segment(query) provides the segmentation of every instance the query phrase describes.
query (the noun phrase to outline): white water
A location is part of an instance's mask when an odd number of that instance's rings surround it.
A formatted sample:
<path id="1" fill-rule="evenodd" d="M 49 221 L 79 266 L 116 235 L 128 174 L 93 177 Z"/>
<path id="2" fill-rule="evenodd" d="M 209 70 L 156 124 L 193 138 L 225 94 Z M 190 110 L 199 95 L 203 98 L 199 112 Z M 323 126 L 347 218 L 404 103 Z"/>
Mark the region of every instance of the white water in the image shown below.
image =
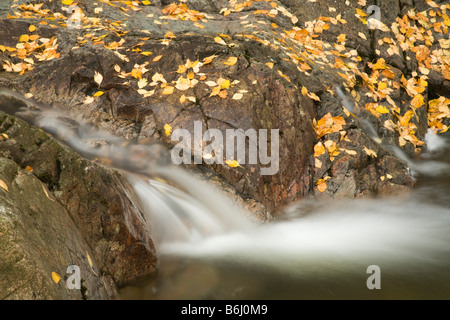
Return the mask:
<path id="1" fill-rule="evenodd" d="M 352 298 L 369 297 L 372 292 L 365 286 L 367 266 L 379 265 L 383 275 L 383 298 L 450 298 L 450 196 L 448 163 L 435 159 L 430 152 L 428 160 L 411 162 L 415 167 L 427 169 L 420 172 L 424 181 L 431 177 L 439 176 L 439 180 L 431 182 L 414 191 L 412 195 L 387 199 L 330 201 L 322 203 L 300 202 L 286 209 L 286 220 L 260 225 L 252 225 L 244 219 L 244 214 L 207 187 L 202 189 L 194 189 L 197 198 L 168 185 L 153 181 L 134 180 L 133 184 L 157 229 L 165 230 L 158 234 L 159 254 L 162 261 L 161 276 L 146 287 L 123 290 L 124 297 L 143 298 L 245 298 L 337 298 L 348 297 Z M 177 172 L 166 171 L 165 176 L 169 181 L 180 180 Z M 184 186 L 199 184 L 189 176 L 182 176 Z M 205 278 L 194 278 L 192 272 L 205 273 Z M 209 280 L 207 273 L 215 274 Z M 205 207 L 204 200 L 208 200 L 209 206 Z M 179 265 L 186 265 L 185 269 L 179 269 Z M 165 269 L 177 269 L 169 273 Z M 275 291 L 270 294 L 264 290 Z"/>

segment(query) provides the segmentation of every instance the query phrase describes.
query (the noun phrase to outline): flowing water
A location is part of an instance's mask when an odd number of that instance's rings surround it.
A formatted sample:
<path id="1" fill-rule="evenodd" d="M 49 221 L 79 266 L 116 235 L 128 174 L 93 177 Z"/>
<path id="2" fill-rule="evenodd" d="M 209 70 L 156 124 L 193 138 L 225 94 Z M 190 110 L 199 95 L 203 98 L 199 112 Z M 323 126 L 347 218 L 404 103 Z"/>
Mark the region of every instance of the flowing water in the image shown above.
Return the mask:
<path id="1" fill-rule="evenodd" d="M 169 161 L 156 146 L 128 145 L 107 133 L 92 129 L 79 119 L 75 120 L 42 106 L 29 106 L 30 101 L 4 90 L 3 96 L 15 97 L 10 103 L 3 104 L 3 110 L 44 129 L 86 157 L 109 157 L 114 166 L 128 172 L 128 176 L 139 197 L 154 235 L 160 261 L 158 275 L 133 286 L 123 288 L 120 293 L 123 299 L 450 299 L 450 142 L 431 134 L 427 135 L 428 151 L 417 161 L 406 159 L 417 181 L 417 188 L 409 195 L 368 200 L 306 201 L 292 204 L 286 211 L 283 219 L 264 224 L 255 224 L 247 218 L 245 213 L 209 185 L 199 181 L 182 169 L 168 165 Z M 378 266 L 380 289 L 369 289 L 367 283 L 373 272 L 368 266 Z M 92 143 L 101 137 L 102 144 Z"/>
<path id="2" fill-rule="evenodd" d="M 124 299 L 450 299 L 450 146 L 449 142 L 429 133 L 428 138 L 429 150 L 422 159 L 409 164 L 420 172 L 413 172 L 417 178 L 417 187 L 412 194 L 400 197 L 368 200 L 345 200 L 316 203 L 311 201 L 294 204 L 286 210 L 286 219 L 258 226 L 242 222 L 242 213 L 228 205 L 221 203 L 219 213 L 213 208 L 205 208 L 201 200 L 215 198 L 208 190 L 197 190 L 195 199 L 189 194 L 155 181 L 134 180 L 133 183 L 150 216 L 158 227 L 165 226 L 159 236 L 160 271 L 156 277 L 137 286 L 124 288 L 121 293 Z M 381 289 L 368 290 L 367 281 L 373 272 L 367 268 L 373 265 L 379 266 Z M 224 207 L 228 223 L 221 222 Z M 188 185 L 189 177 L 182 177 Z"/>

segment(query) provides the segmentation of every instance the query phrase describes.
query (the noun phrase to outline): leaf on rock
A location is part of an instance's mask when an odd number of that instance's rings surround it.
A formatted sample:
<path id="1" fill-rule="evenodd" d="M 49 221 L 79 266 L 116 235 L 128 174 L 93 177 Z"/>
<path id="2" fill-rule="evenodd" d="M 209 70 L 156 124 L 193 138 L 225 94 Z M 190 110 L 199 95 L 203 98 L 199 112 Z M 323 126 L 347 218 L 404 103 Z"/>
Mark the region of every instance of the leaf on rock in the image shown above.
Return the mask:
<path id="1" fill-rule="evenodd" d="M 8 186 L 6 184 L 3 180 L 0 180 L 0 187 L 7 191 L 8 193 L 9 191 Z"/>
<path id="2" fill-rule="evenodd" d="M 165 124 L 164 127 L 166 137 L 167 136 L 169 136 L 172 132 L 172 128 L 169 124 Z"/>
<path id="3" fill-rule="evenodd" d="M 327 184 L 325 180 L 323 179 L 319 179 L 316 184 L 317 186 L 318 191 L 322 192 L 326 191 L 327 187 Z"/>
<path id="4" fill-rule="evenodd" d="M 238 167 L 240 167 L 240 163 L 239 165 L 238 161 L 234 160 L 226 160 L 225 162 L 228 166 L 233 168 Z"/>
<path id="5" fill-rule="evenodd" d="M 51 275 L 53 281 L 57 284 L 58 284 L 61 279 L 61 276 L 57 273 L 56 272 L 52 272 Z"/>
<path id="6" fill-rule="evenodd" d="M 238 59 L 237 57 L 229 57 L 226 62 L 223 63 L 226 65 L 232 66 L 235 65 L 237 63 Z"/>
<path id="7" fill-rule="evenodd" d="M 101 82 L 102 84 L 103 78 L 102 74 L 99 73 L 99 72 L 95 71 L 94 80 L 100 87 Z"/>

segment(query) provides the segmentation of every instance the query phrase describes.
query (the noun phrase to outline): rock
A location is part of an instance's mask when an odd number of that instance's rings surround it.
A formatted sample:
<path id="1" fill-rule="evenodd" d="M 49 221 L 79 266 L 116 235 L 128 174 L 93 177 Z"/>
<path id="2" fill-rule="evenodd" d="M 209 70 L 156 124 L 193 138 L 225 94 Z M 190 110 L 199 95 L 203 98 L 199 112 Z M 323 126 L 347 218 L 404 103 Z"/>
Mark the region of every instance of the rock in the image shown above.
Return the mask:
<path id="1" fill-rule="evenodd" d="M 0 232 L 2 245 L 0 255 L 6 268 L 0 268 L 1 278 L 6 280 L 0 283 L 5 298 L 46 299 L 104 299 L 113 298 L 116 286 L 122 286 L 154 273 L 157 265 L 157 258 L 148 225 L 132 189 L 124 175 L 82 158 L 67 148 L 62 147 L 43 132 L 30 126 L 22 121 L 2 114 L 0 116 L 0 130 L 9 137 L 0 142 L 1 178 L 9 187 L 9 193 L 1 189 L 2 205 L 1 226 L 5 231 Z M 61 282 L 58 287 L 51 281 L 51 271 L 63 275 L 70 264 L 80 265 L 82 279 L 87 292 L 68 290 Z M 88 254 L 93 264 L 93 269 L 89 267 Z M 25 167 L 32 168 L 32 173 L 25 171 Z"/>

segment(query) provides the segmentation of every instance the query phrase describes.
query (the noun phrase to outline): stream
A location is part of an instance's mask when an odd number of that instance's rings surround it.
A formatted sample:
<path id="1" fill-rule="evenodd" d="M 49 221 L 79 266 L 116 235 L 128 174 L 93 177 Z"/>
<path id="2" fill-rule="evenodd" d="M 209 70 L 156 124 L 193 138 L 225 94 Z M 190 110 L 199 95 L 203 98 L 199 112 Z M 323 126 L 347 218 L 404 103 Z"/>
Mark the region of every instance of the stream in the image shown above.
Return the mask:
<path id="1" fill-rule="evenodd" d="M 131 179 L 149 217 L 161 231 L 158 235 L 160 269 L 157 276 L 138 285 L 124 288 L 120 292 L 123 299 L 351 299 L 450 299 L 450 142 L 429 133 L 427 137 L 428 151 L 410 164 L 418 184 L 411 194 L 393 198 L 340 200 L 323 202 L 308 201 L 296 203 L 287 208 L 283 219 L 266 224 L 256 225 L 243 220 L 242 212 L 230 204 L 215 202 L 221 198 L 210 189 L 192 188 L 195 193 L 184 192 L 154 180 Z M 380 289 L 369 289 L 367 283 L 373 271 L 369 266 L 378 266 Z M 204 206 L 205 199 L 216 204 L 216 208 Z M 190 177 L 179 178 L 189 187 Z"/>

